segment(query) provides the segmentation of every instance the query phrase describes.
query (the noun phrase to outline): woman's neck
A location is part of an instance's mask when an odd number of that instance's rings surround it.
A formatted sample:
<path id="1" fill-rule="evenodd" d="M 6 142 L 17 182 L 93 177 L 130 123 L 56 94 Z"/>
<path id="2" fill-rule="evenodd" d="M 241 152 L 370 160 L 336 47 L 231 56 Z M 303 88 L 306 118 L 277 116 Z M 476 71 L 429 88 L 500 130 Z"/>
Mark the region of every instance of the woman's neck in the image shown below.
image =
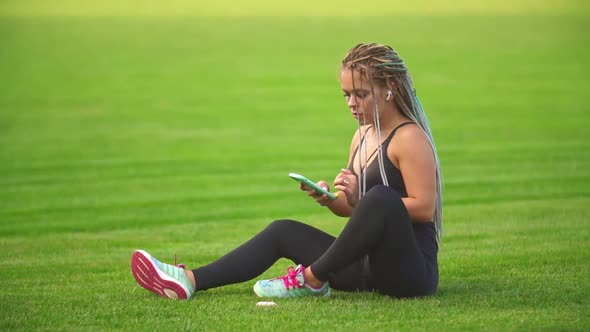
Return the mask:
<path id="1" fill-rule="evenodd" d="M 379 125 L 381 133 L 382 134 L 387 134 L 389 133 L 401 124 L 405 122 L 411 121 L 411 120 L 396 111 L 390 116 L 386 119 L 381 119 Z M 375 123 L 374 123 L 370 125 L 370 129 L 377 130 L 376 125 Z"/>

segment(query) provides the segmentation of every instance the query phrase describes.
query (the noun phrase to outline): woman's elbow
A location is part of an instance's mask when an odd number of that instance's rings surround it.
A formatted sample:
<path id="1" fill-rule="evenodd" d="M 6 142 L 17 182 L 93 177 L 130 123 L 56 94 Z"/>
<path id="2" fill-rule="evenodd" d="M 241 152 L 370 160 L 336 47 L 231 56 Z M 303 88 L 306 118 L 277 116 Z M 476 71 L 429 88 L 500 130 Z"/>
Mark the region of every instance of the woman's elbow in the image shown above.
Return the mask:
<path id="1" fill-rule="evenodd" d="M 434 204 L 425 204 L 421 206 L 417 206 L 412 210 L 414 211 L 410 211 L 410 216 L 413 222 L 429 222 L 433 221 L 434 217 L 435 208 Z"/>

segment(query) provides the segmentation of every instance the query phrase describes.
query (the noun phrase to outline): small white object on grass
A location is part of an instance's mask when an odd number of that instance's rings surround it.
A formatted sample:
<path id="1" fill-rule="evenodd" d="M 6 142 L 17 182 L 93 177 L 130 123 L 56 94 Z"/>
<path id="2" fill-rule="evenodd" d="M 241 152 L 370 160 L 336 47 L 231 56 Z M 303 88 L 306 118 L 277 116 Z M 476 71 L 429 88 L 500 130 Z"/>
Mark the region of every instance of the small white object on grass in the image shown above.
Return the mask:
<path id="1" fill-rule="evenodd" d="M 256 306 L 259 307 L 270 307 L 278 305 L 276 303 L 271 301 L 267 302 L 263 302 L 265 301 L 261 302 L 257 302 Z"/>

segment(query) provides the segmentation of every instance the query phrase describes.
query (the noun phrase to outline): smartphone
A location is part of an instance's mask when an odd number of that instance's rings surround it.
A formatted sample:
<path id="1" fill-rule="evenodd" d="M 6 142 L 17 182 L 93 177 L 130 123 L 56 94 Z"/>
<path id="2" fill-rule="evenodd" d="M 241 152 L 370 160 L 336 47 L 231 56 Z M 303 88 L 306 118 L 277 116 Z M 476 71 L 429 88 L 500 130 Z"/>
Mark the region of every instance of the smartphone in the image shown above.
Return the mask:
<path id="1" fill-rule="evenodd" d="M 338 196 L 339 195 L 330 192 L 322 188 L 312 181 L 308 179 L 302 175 L 295 173 L 289 173 L 289 177 L 313 189 L 318 193 L 327 195 L 327 197 L 333 200 L 337 198 Z"/>

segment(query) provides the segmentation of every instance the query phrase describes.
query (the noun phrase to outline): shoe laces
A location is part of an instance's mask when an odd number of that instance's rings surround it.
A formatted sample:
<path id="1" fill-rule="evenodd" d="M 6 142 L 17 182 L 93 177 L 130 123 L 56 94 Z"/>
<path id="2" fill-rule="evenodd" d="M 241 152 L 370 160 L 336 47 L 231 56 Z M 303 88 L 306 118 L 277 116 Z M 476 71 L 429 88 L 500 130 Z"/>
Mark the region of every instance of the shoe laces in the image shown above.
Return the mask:
<path id="1" fill-rule="evenodd" d="M 287 289 L 292 288 L 302 288 L 304 284 L 300 284 L 298 280 L 297 279 L 297 275 L 302 272 L 301 271 L 300 269 L 296 269 L 292 266 L 288 267 L 286 276 L 280 277 L 282 280 L 284 284 Z"/>
<path id="2" fill-rule="evenodd" d="M 174 258 L 174 266 L 184 269 L 187 267 L 185 265 L 181 263 L 179 264 L 177 264 L 177 256 L 175 253 Z"/>

